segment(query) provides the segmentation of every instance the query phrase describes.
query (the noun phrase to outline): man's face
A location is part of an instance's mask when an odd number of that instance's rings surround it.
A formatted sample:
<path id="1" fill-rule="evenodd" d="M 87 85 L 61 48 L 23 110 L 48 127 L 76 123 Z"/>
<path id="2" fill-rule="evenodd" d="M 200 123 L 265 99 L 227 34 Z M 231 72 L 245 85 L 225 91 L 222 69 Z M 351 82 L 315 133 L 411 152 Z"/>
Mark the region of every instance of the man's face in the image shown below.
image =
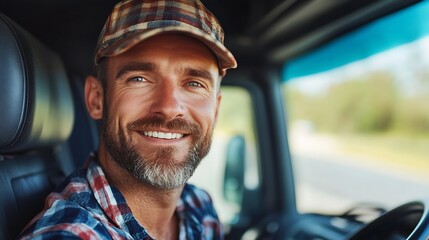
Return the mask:
<path id="1" fill-rule="evenodd" d="M 103 137 L 106 148 L 112 159 L 142 182 L 157 188 L 170 189 L 179 187 L 184 184 L 194 171 L 201 160 L 208 152 L 210 148 L 213 129 L 216 120 L 220 100 L 219 89 L 219 72 L 217 60 L 207 47 L 195 39 L 183 35 L 161 35 L 148 39 L 122 54 L 108 59 L 107 70 L 107 91 L 104 97 L 102 128 Z"/>

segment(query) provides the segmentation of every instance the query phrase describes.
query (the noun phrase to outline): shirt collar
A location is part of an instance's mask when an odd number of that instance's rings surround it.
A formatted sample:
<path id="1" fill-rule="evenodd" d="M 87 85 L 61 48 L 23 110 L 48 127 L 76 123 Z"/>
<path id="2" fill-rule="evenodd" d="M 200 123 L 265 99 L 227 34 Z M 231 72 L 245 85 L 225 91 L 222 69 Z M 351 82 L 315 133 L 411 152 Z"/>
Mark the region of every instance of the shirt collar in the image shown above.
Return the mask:
<path id="1" fill-rule="evenodd" d="M 109 184 L 103 170 L 96 159 L 95 154 L 91 154 L 88 164 L 87 178 L 96 200 L 103 210 L 106 215 L 115 226 L 123 230 L 131 235 L 136 239 L 147 239 L 149 236 L 145 229 L 140 225 L 134 217 L 123 196 L 119 190 Z"/>
<path id="2" fill-rule="evenodd" d="M 93 152 L 86 163 L 88 170 L 86 176 L 89 182 L 91 188 L 98 203 L 112 223 L 117 227 L 129 233 L 136 239 L 146 239 L 150 238 L 144 227 L 139 224 L 132 214 L 131 210 L 128 206 L 124 197 L 116 187 L 109 185 L 109 184 L 103 170 L 99 164 L 96 156 Z M 191 234 L 197 234 L 203 232 L 200 220 L 192 213 L 190 203 L 185 201 L 189 186 L 190 185 L 186 184 L 183 192 L 176 205 L 176 213 L 179 219 L 180 239 L 184 239 Z"/>

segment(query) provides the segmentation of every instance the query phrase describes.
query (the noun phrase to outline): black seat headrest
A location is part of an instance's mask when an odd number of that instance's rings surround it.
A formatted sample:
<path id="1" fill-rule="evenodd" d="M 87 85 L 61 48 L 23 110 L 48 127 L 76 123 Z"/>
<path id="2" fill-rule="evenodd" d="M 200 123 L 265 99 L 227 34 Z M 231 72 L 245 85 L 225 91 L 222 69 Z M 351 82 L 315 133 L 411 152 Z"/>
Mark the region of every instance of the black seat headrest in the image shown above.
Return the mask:
<path id="1" fill-rule="evenodd" d="M 73 102 L 70 88 L 65 71 L 60 58 L 44 46 L 22 28 L 5 16 L 0 13 L 0 153 L 6 153 L 22 151 L 54 145 L 66 141 L 72 130 L 74 118 Z"/>

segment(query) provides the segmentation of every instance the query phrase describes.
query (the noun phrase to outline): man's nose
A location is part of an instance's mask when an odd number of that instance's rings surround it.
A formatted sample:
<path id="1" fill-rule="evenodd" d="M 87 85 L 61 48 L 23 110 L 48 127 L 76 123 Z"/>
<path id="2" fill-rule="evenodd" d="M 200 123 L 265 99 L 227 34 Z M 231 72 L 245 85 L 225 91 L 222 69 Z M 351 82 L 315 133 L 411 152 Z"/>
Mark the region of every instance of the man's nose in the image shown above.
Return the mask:
<path id="1" fill-rule="evenodd" d="M 182 117 L 184 113 L 183 96 L 181 96 L 179 87 L 173 83 L 165 82 L 158 86 L 156 92 L 155 92 L 153 101 L 150 109 L 152 114 L 158 114 L 163 116 L 168 119 L 173 119 L 178 117 Z"/>

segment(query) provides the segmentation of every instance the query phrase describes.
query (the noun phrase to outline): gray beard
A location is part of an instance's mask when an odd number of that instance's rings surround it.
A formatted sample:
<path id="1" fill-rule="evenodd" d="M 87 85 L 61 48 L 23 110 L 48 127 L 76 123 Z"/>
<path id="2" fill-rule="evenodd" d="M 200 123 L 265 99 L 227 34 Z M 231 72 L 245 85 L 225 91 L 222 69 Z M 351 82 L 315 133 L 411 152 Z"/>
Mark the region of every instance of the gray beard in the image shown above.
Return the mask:
<path id="1" fill-rule="evenodd" d="M 116 134 L 111 131 L 111 125 L 107 117 L 107 111 L 104 111 L 102 122 L 102 132 L 107 151 L 111 156 L 115 162 L 142 183 L 158 189 L 173 189 L 183 186 L 192 175 L 199 164 L 209 151 L 212 139 L 212 131 L 203 136 L 198 126 L 180 121 L 173 123 L 166 123 L 161 119 L 156 119 L 140 120 L 135 123 L 129 124 L 127 128 L 129 129 L 138 124 L 142 125 L 161 126 L 159 125 L 177 128 L 184 125 L 187 130 L 191 132 L 191 136 L 200 138 L 198 139 L 193 139 L 193 142 L 184 161 L 179 161 L 174 159 L 174 147 L 158 147 L 145 156 L 138 153 L 131 140 L 126 138 L 125 131 L 123 127 L 118 126 L 118 133 Z"/>

